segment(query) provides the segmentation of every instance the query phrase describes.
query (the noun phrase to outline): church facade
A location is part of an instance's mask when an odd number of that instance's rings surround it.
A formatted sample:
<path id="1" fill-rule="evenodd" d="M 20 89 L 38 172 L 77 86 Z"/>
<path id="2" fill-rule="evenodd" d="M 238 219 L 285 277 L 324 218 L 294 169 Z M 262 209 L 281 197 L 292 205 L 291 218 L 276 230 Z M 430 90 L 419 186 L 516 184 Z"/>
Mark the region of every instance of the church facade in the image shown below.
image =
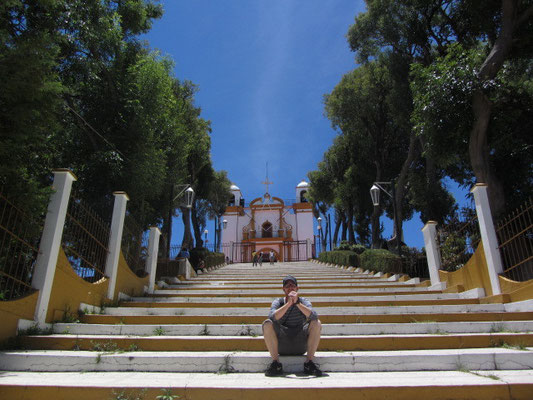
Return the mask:
<path id="1" fill-rule="evenodd" d="M 314 239 L 312 206 L 307 200 L 306 195 L 310 185 L 306 181 L 302 181 L 295 187 L 296 201 L 285 201 L 268 193 L 268 186 L 266 193 L 246 204 L 240 188 L 235 185 L 231 185 L 232 198 L 223 216 L 225 227 L 222 231 L 221 244 L 227 260 L 231 262 L 250 262 L 252 258 L 252 251 L 263 252 L 263 258 L 265 262 L 271 250 L 273 251 L 277 261 L 303 261 L 312 258 Z"/>

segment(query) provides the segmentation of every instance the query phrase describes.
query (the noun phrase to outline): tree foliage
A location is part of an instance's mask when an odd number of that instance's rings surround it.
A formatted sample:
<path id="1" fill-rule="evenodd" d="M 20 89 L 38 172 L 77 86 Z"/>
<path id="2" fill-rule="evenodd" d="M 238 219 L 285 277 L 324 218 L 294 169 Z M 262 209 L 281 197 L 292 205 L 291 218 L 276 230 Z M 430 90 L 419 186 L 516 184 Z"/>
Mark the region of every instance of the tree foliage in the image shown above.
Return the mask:
<path id="1" fill-rule="evenodd" d="M 0 84 L 0 183 L 3 192 L 20 199 L 36 210 L 46 207 L 52 168 L 70 168 L 78 176 L 77 195 L 87 200 L 104 216 L 109 215 L 113 191 L 122 190 L 127 192 L 130 198 L 128 209 L 143 227 L 160 223 L 165 233 L 171 234 L 171 220 L 180 204 L 174 202 L 176 185 L 190 183 L 197 192 L 197 199 L 209 199 L 211 183 L 217 179 L 210 158 L 210 123 L 200 117 L 201 109 L 195 105 L 194 96 L 197 89 L 191 82 L 181 81 L 173 75 L 174 65 L 172 60 L 154 51 L 140 41 L 139 35 L 149 31 L 153 21 L 163 15 L 162 6 L 155 0 L 9 0 L 0 4 L 0 72 L 4 78 Z"/>
<path id="2" fill-rule="evenodd" d="M 512 80 L 524 75 L 511 65 L 523 65 L 531 59 L 533 30 L 533 3 L 529 0 L 506 0 L 482 2 L 474 2 L 466 0 L 398 0 L 367 0 L 367 12 L 359 15 L 348 32 L 348 40 L 359 61 L 365 62 L 376 57 L 383 51 L 389 51 L 408 58 L 413 66 L 416 84 L 411 88 L 417 101 L 414 121 L 420 129 L 422 120 L 418 117 L 424 114 L 424 134 L 420 136 L 427 161 L 436 165 L 428 165 L 428 170 L 451 167 L 455 162 L 462 174 L 456 172 L 458 182 L 471 184 L 474 180 L 489 183 L 489 193 L 493 213 L 497 214 L 519 201 L 509 189 L 508 183 L 499 176 L 499 171 L 507 169 L 498 160 L 502 161 L 500 147 L 509 141 L 500 141 L 499 136 L 505 128 L 497 122 L 503 119 L 497 112 L 503 108 L 510 112 L 509 107 L 503 107 L 502 100 L 499 94 L 498 76 L 505 70 L 519 73 Z M 518 161 L 515 154 L 511 164 L 528 165 L 528 157 L 523 151 L 519 151 L 525 159 Z M 444 135 L 441 130 L 433 130 L 431 124 L 435 126 L 446 124 L 450 130 Z M 516 113 L 518 108 L 527 112 L 527 106 L 520 102 L 512 105 Z M 531 144 L 520 139 L 513 144 L 528 148 Z M 447 147 L 436 147 L 431 144 L 448 140 Z M 432 159 L 436 154 L 445 156 L 446 160 Z M 524 79 L 517 79 L 527 86 Z M 434 110 L 435 105 L 443 108 Z M 453 111 L 450 116 L 446 111 Z"/>
<path id="3" fill-rule="evenodd" d="M 371 174 L 365 185 L 374 180 L 393 180 L 396 184 L 395 204 L 401 219 L 407 219 L 414 210 L 419 211 L 423 222 L 432 219 L 443 223 L 457 210 L 453 198 L 442 182 L 446 176 L 467 187 L 477 182 L 487 182 L 493 214 L 497 215 L 505 209 L 514 208 L 532 193 L 532 167 L 531 59 L 533 31 L 533 3 L 529 0 L 507 0 L 483 2 L 459 0 L 366 0 L 367 10 L 357 15 L 347 34 L 347 40 L 360 66 L 343 77 L 332 93 L 326 96 L 326 113 L 341 135 L 351 138 L 342 142 L 351 154 L 343 168 L 343 180 L 335 180 L 327 159 L 337 152 L 337 140 L 324 155 L 324 160 L 309 177 L 328 177 L 331 181 L 329 187 L 317 182 L 311 193 L 329 189 L 332 198 L 315 195 L 328 205 L 336 207 L 337 221 L 342 221 L 348 213 L 345 205 L 357 197 L 361 188 L 349 180 L 357 170 Z M 349 223 L 373 226 L 372 244 L 378 242 L 379 210 L 360 209 L 364 211 Z"/>

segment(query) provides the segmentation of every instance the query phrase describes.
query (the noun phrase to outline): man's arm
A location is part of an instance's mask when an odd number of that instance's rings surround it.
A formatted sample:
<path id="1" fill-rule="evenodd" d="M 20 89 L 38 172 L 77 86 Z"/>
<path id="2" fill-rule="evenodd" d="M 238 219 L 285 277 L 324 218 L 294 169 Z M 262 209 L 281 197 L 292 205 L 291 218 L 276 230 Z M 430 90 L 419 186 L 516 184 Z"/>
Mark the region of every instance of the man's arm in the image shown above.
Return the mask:
<path id="1" fill-rule="evenodd" d="M 272 305 L 271 311 L 269 316 L 272 321 L 277 321 L 281 319 L 290 308 L 292 305 L 292 301 L 290 300 L 286 302 L 285 303 L 285 304 L 281 306 L 281 303 L 282 299 L 277 299 L 279 300 L 274 301 Z"/>
<path id="2" fill-rule="evenodd" d="M 318 319 L 318 317 L 316 313 L 313 309 L 310 301 L 304 298 L 300 298 L 295 291 L 296 295 L 297 296 L 292 296 L 297 300 L 294 300 L 295 304 L 298 308 L 305 316 L 308 320 L 313 320 Z M 288 295 L 290 296 L 292 293 Z"/>

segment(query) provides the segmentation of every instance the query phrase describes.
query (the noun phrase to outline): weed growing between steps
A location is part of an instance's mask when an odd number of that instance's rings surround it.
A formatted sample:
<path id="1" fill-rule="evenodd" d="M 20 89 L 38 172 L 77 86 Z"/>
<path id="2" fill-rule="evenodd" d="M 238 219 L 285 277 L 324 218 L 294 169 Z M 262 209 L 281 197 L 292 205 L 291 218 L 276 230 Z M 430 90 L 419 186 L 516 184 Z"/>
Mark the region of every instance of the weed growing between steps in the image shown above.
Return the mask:
<path id="1" fill-rule="evenodd" d="M 118 347 L 117 343 L 113 342 L 111 339 L 106 342 L 96 342 L 92 340 L 90 341 L 92 348 L 89 350 L 100 352 L 103 354 L 108 354 L 128 352 L 135 352 L 141 350 L 137 344 L 133 343 L 131 344 L 125 349 Z"/>
<path id="2" fill-rule="evenodd" d="M 521 343 L 515 344 L 517 345 L 512 345 L 505 342 L 501 342 L 503 343 L 499 346 L 496 347 L 502 347 L 508 349 L 524 351 L 529 351 L 529 350 L 525 344 Z"/>
<path id="3" fill-rule="evenodd" d="M 209 332 L 207 324 L 205 324 L 202 330 L 201 332 L 200 330 L 200 335 L 203 336 L 209 336 L 210 334 L 210 332 Z"/>
<path id="4" fill-rule="evenodd" d="M 121 301 L 117 299 L 117 300 L 110 301 L 112 300 L 102 300 L 100 307 L 100 314 L 105 314 L 106 308 L 113 307 L 119 307 L 121 303 Z"/>
<path id="5" fill-rule="evenodd" d="M 165 331 L 160 325 L 159 327 L 154 329 L 153 334 L 156 336 L 161 336 L 165 335 Z"/>
<path id="6" fill-rule="evenodd" d="M 103 343 L 99 342 L 95 342 L 92 340 L 90 341 L 92 348 L 91 350 L 99 352 L 109 352 L 111 353 L 116 352 L 119 350 L 118 345 L 114 342 L 110 340 L 106 342 Z"/>
<path id="7" fill-rule="evenodd" d="M 46 335 L 52 335 L 54 332 L 54 325 L 51 323 L 50 327 L 44 328 L 39 327 L 37 323 L 35 323 L 28 328 L 17 331 L 17 336 L 9 338 L 0 344 L 0 350 L 21 350 L 25 349 L 22 343 L 21 337 L 25 336 L 33 336 L 37 335 L 41 336 Z"/>
<path id="8" fill-rule="evenodd" d="M 253 328 L 249 325 L 244 325 L 244 323 L 239 333 L 237 334 L 240 336 L 246 336 L 257 337 L 257 335 L 253 330 Z"/>
<path id="9" fill-rule="evenodd" d="M 434 320 L 416 320 L 415 318 L 411 318 L 410 324 L 411 323 L 435 323 L 438 321 Z"/>
<path id="10" fill-rule="evenodd" d="M 109 400 L 144 400 L 147 389 L 137 390 L 133 389 L 129 391 L 125 389 L 124 389 L 117 393 L 114 389 L 112 393 L 114 397 Z"/>
<path id="11" fill-rule="evenodd" d="M 227 354 L 224 358 L 223 364 L 218 368 L 217 374 L 225 374 L 237 372 L 231 364 L 231 356 L 234 353 L 230 354 Z"/>
<path id="12" fill-rule="evenodd" d="M 491 326 L 490 333 L 493 333 L 504 332 L 504 327 L 503 323 L 493 323 Z"/>
<path id="13" fill-rule="evenodd" d="M 504 324 L 502 323 L 493 323 L 491 326 L 490 333 L 529 333 L 529 331 L 521 331 L 506 329 Z"/>
<path id="14" fill-rule="evenodd" d="M 483 374 L 479 372 L 476 372 L 472 371 L 461 364 L 458 364 L 457 367 L 457 371 L 474 375 L 481 377 L 488 378 L 494 380 L 501 380 L 498 376 L 491 374 Z"/>
<path id="15" fill-rule="evenodd" d="M 17 336 L 23 336 L 42 335 L 52 335 L 54 330 L 53 328 L 53 324 L 48 328 L 40 328 L 36 323 L 26 329 L 18 331 Z"/>
<path id="16" fill-rule="evenodd" d="M 119 391 L 113 390 L 112 393 L 112 397 L 108 400 L 147 400 L 146 396 L 147 388 L 143 389 L 134 389 L 126 390 L 128 389 L 123 389 Z M 163 392 L 163 394 L 156 396 L 154 400 L 177 400 L 181 399 L 181 396 L 173 394 L 171 388 L 166 389 L 161 389 Z"/>
<path id="17" fill-rule="evenodd" d="M 66 305 L 61 319 L 53 322 L 66 323 L 79 323 L 81 318 L 84 314 L 85 313 L 80 310 L 75 312 L 72 312 L 70 306 Z"/>
<path id="18" fill-rule="evenodd" d="M 173 400 L 180 399 L 181 397 L 177 395 L 173 395 L 172 393 L 172 389 L 168 388 L 170 389 L 162 389 L 164 393 L 163 395 L 160 395 L 156 397 L 156 400 Z"/>

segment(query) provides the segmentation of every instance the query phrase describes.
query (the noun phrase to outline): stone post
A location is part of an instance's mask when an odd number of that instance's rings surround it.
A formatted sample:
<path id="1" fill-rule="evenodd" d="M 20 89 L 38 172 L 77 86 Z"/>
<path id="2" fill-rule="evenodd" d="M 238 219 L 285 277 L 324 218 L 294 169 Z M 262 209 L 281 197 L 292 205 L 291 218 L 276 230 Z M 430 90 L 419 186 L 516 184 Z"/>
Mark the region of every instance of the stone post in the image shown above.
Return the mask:
<path id="1" fill-rule="evenodd" d="M 158 227 L 150 227 L 149 243 L 148 250 L 148 256 L 146 262 L 145 270 L 149 275 L 149 280 L 148 293 L 153 293 L 155 288 L 155 284 L 157 263 L 158 257 L 159 243 L 161 232 Z"/>
<path id="2" fill-rule="evenodd" d="M 53 171 L 54 175 L 53 188 L 56 192 L 51 196 L 46 217 L 35 267 L 32 280 L 32 286 L 39 291 L 34 317 L 36 322 L 40 327 L 45 325 L 48 308 L 62 237 L 70 194 L 73 182 L 77 180 L 74 174 L 68 169 L 57 169 Z"/>
<path id="3" fill-rule="evenodd" d="M 108 249 L 108 253 L 106 261 L 105 274 L 109 279 L 107 298 L 113 301 L 116 284 L 119 258 L 120 253 L 126 207 L 127 202 L 129 199 L 125 192 L 118 191 L 113 193 L 115 197 L 113 211 L 110 235 Z"/>
<path id="4" fill-rule="evenodd" d="M 484 183 L 477 183 L 471 190 L 474 196 L 481 237 L 489 274 L 493 295 L 501 294 L 501 290 L 498 275 L 503 273 L 502 261 L 498 247 L 498 242 L 494 226 L 487 192 L 488 186 Z"/>
<path id="5" fill-rule="evenodd" d="M 436 230 L 437 222 L 433 221 L 428 221 L 422 229 L 429 272 L 430 277 L 432 286 L 441 284 L 438 272 L 441 266 L 441 259 L 439 247 L 437 241 L 437 232 Z"/>

